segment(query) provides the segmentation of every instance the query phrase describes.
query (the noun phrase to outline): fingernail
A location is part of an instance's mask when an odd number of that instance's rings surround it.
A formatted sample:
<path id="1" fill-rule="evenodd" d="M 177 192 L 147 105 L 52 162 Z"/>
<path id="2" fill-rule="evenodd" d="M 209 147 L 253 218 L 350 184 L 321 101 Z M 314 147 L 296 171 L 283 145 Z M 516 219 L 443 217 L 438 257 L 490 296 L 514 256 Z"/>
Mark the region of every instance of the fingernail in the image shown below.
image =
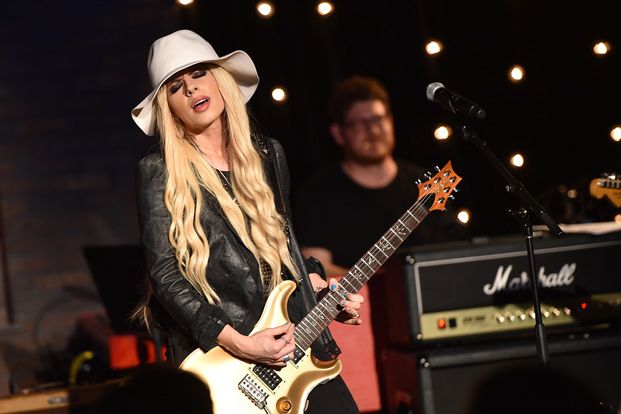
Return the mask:
<path id="1" fill-rule="evenodd" d="M 339 304 L 344 307 L 346 305 L 346 301 L 345 300 L 341 300 Z"/>
<path id="2" fill-rule="evenodd" d="M 336 291 L 337 287 L 337 285 L 336 284 L 332 284 L 331 283 L 330 288 L 332 291 Z"/>

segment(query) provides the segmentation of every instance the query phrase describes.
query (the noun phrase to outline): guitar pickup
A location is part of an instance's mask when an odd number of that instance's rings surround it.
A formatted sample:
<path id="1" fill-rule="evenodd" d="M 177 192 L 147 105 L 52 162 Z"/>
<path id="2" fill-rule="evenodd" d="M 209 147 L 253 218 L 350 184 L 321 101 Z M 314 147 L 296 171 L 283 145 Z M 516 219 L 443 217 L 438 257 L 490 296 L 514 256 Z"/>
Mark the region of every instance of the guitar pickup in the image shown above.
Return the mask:
<path id="1" fill-rule="evenodd" d="M 297 345 L 294 351 L 294 355 L 293 362 L 297 365 L 301 359 L 305 356 L 305 352 L 300 349 Z"/>
<path id="2" fill-rule="evenodd" d="M 269 387 L 272 391 L 282 382 L 282 378 L 271 368 L 264 365 L 255 365 L 253 371 L 262 382 Z"/>

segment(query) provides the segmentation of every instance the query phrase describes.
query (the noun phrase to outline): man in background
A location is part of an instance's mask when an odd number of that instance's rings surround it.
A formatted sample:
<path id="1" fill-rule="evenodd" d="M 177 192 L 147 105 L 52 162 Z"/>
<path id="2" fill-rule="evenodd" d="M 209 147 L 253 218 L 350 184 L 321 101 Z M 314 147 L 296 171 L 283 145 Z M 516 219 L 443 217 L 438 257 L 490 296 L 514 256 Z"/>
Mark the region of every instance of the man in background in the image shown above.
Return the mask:
<path id="1" fill-rule="evenodd" d="M 330 134 L 342 151 L 341 163 L 324 168 L 298 191 L 294 206 L 296 233 L 305 256 L 314 256 L 322 262 L 329 276 L 343 276 L 360 258 L 417 199 L 418 191 L 414 179 L 423 178 L 424 169 L 413 164 L 393 158 L 395 142 L 393 118 L 389 96 L 385 88 L 373 77 L 353 76 L 339 84 L 333 94 L 330 104 Z M 363 306 L 360 319 L 365 322 L 356 332 L 342 331 L 333 323 L 331 330 L 343 351 L 343 376 L 362 411 L 380 410 L 379 386 L 371 321 L 370 306 Z M 434 214 L 426 218 L 424 223 L 403 243 L 407 246 L 448 240 L 457 236 L 444 230 L 456 227 L 448 215 Z M 359 292 L 368 299 L 368 290 L 366 286 Z"/>

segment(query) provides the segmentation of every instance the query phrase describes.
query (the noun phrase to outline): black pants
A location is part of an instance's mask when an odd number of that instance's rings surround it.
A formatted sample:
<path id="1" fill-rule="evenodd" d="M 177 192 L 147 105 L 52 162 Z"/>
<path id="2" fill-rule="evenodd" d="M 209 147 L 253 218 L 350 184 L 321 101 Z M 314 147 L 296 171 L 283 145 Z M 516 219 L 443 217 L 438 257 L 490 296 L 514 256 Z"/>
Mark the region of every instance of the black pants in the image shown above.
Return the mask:
<path id="1" fill-rule="evenodd" d="M 318 385 L 309 395 L 308 401 L 309 401 L 308 409 L 304 414 L 359 414 L 359 410 L 349 390 L 340 375 L 325 384 Z"/>

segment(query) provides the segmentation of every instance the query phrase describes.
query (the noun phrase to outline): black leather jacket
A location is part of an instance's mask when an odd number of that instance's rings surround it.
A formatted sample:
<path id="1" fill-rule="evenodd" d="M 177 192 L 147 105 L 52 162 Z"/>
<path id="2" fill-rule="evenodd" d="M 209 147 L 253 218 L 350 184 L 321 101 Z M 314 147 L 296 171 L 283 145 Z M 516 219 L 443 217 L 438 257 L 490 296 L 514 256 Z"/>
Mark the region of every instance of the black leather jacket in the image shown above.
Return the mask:
<path id="1" fill-rule="evenodd" d="M 251 252 L 246 248 L 221 209 L 214 196 L 203 190 L 204 206 L 201 213 L 201 224 L 209 240 L 210 254 L 207 269 L 207 276 L 211 285 L 221 298 L 221 305 L 212 305 L 180 274 L 174 250 L 168 239 L 171 217 L 164 203 L 164 193 L 166 181 L 166 169 L 161 154 L 151 154 L 140 161 L 137 170 L 137 198 L 142 242 L 144 249 L 148 274 L 155 298 L 150 304 L 157 324 L 167 332 L 173 352 L 173 358 L 178 365 L 190 352 L 199 347 L 206 351 L 215 346 L 215 340 L 227 323 L 244 335 L 249 334 L 261 315 L 265 302 L 258 264 Z M 255 146 L 263 159 L 263 167 L 275 196 L 277 208 L 289 223 L 289 248 L 295 264 L 303 275 L 288 304 L 289 316 L 294 324 L 302 319 L 317 302 L 308 275 L 309 270 L 324 274 L 323 269 L 316 259 L 305 260 L 301 254 L 291 227 L 289 196 L 289 173 L 282 146 L 276 140 L 254 137 Z M 313 352 L 318 358 L 326 360 L 335 358 L 340 352 L 327 329 L 313 344 Z"/>

